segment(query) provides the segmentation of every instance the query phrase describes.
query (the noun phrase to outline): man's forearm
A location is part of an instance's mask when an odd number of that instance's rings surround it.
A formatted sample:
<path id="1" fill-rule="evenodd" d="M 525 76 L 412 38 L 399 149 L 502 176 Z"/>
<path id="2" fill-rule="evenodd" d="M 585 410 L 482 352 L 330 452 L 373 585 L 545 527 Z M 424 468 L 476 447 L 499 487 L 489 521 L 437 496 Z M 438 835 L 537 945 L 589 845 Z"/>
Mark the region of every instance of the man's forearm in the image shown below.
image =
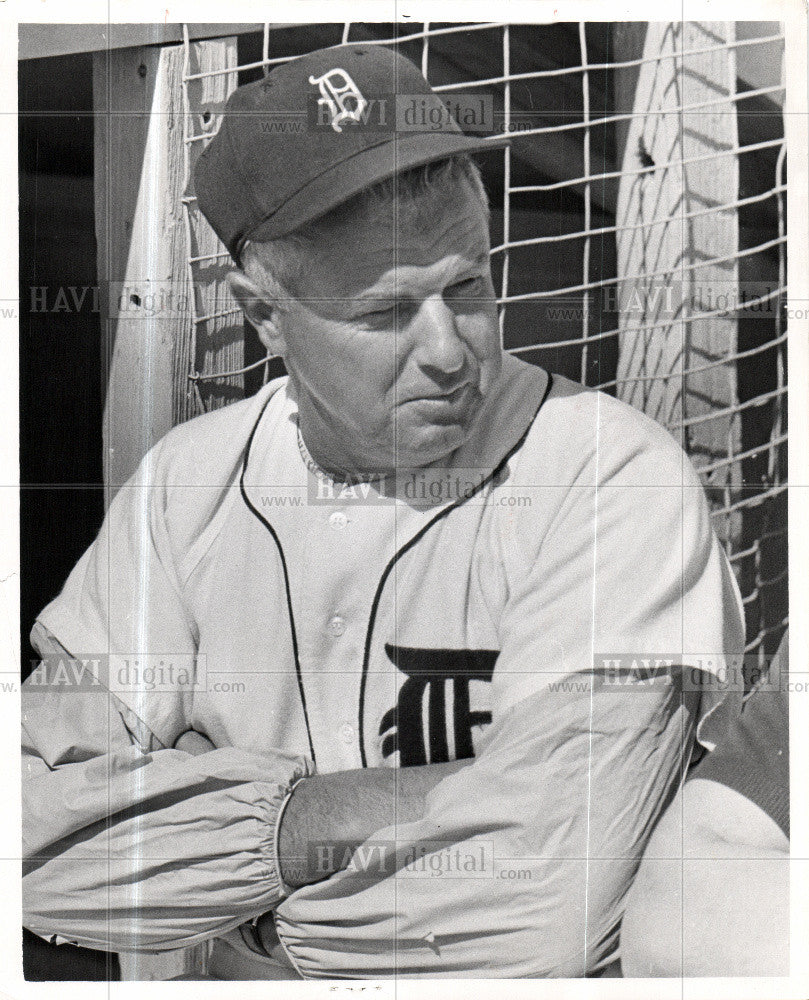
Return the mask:
<path id="1" fill-rule="evenodd" d="M 426 796 L 444 777 L 453 774 L 472 763 L 471 758 L 448 763 L 400 768 L 359 769 L 307 777 L 296 786 L 284 813 L 279 834 L 279 859 L 283 880 L 292 888 L 320 881 L 346 865 L 346 851 L 309 852 L 309 845 L 315 843 L 357 845 L 367 839 L 374 831 L 390 825 L 409 823 L 422 818 Z M 177 740 L 175 747 L 196 756 L 214 749 L 214 745 L 205 735 L 189 730 Z"/>
<path id="2" fill-rule="evenodd" d="M 377 830 L 390 825 L 410 823 L 422 817 L 427 794 L 444 778 L 470 764 L 471 759 L 447 763 L 401 768 L 362 769 L 308 777 L 296 786 L 282 819 L 279 836 L 279 855 L 282 877 L 289 886 L 295 888 L 322 880 L 346 865 L 351 845 L 360 844 Z M 347 850 L 320 851 L 310 850 L 310 845 L 335 843 L 346 844 Z"/>

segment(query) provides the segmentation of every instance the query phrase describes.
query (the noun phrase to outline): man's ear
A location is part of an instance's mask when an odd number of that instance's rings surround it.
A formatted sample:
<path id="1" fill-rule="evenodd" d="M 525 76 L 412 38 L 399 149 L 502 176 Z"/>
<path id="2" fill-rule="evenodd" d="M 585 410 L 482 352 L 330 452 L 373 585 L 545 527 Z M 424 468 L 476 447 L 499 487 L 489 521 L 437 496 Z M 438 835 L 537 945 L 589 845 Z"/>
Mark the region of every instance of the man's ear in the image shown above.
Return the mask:
<path id="1" fill-rule="evenodd" d="M 246 273 L 240 270 L 233 270 L 227 274 L 226 278 L 229 290 L 238 303 L 248 321 L 254 326 L 262 343 L 272 355 L 283 356 L 285 349 L 285 339 L 280 326 L 279 319 L 283 310 L 278 301 L 272 297 L 270 293 L 256 285 Z"/>

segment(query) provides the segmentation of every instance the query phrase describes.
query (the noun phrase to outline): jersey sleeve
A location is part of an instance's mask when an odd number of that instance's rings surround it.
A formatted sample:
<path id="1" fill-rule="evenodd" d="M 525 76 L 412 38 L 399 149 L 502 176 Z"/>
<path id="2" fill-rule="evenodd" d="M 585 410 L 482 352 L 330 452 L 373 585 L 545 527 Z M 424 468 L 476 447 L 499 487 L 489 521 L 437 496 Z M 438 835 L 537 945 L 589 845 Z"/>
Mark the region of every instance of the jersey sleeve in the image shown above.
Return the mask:
<path id="1" fill-rule="evenodd" d="M 498 704 L 506 708 L 566 675 L 597 667 L 617 675 L 634 665 L 645 672 L 668 665 L 683 667 L 685 687 L 700 691 L 698 737 L 710 747 L 721 727 L 710 718 L 721 704 L 738 708 L 743 689 L 739 660 L 744 648 L 743 608 L 734 575 L 713 529 L 704 489 L 685 454 L 667 432 L 644 416 L 596 393 L 600 401 L 594 418 L 596 447 L 578 463 L 578 474 L 570 486 L 563 481 L 559 451 L 581 443 L 559 437 L 548 463 L 556 470 L 545 486 L 519 488 L 538 507 L 546 496 L 559 493 L 543 535 L 531 531 L 531 503 L 519 518 L 508 520 L 504 536 L 504 562 L 511 565 L 511 593 L 502 623 L 503 651 L 494 676 Z"/>
<path id="2" fill-rule="evenodd" d="M 57 696 L 24 690 L 23 771 L 23 925 L 45 938 L 111 951 L 156 951 L 186 947 L 222 933 L 276 905 L 286 894 L 277 863 L 275 831 L 280 809 L 295 781 L 309 773 L 308 760 L 279 752 L 259 754 L 224 747 L 199 756 L 169 748 L 145 751 L 137 744 L 125 710 L 110 693 L 100 689 L 81 695 Z"/>
<path id="3" fill-rule="evenodd" d="M 172 449 L 161 442 L 146 455 L 132 479 L 122 486 L 112 502 L 97 537 L 73 569 L 60 594 L 40 614 L 37 621 L 73 656 L 87 661 L 91 668 L 104 674 L 99 678 L 169 746 L 183 728 L 193 695 L 197 630 L 182 598 L 182 584 L 176 569 L 180 559 L 177 540 L 169 535 L 169 507 L 187 501 L 191 519 L 194 498 L 170 487 Z M 162 666 L 162 675 L 155 682 L 156 672 L 145 670 Z"/>
<path id="4" fill-rule="evenodd" d="M 25 925 L 42 936 L 106 950 L 159 950 L 183 947 L 225 931 L 273 907 L 285 894 L 276 859 L 275 830 L 279 811 L 293 783 L 310 770 L 308 759 L 283 752 L 255 753 L 225 747 L 197 757 L 171 747 L 188 726 L 196 677 L 196 632 L 183 604 L 174 548 L 165 523 L 167 495 L 158 454 L 152 453 L 114 500 L 98 538 L 73 571 L 61 595 L 43 612 L 32 636 L 44 660 L 23 686 L 23 900 Z"/>
<path id="5" fill-rule="evenodd" d="M 278 934 L 303 976 L 496 977 L 566 977 L 587 975 L 607 964 L 615 954 L 623 901 L 652 828 L 687 765 L 697 720 L 707 712 L 690 666 L 713 669 L 724 656 L 739 655 L 743 641 L 739 597 L 711 527 L 705 496 L 678 448 L 666 441 L 606 441 L 556 506 L 556 514 L 541 539 L 530 536 L 530 516 L 509 519 L 504 533 L 511 576 L 510 594 L 501 623 L 502 645 L 493 680 L 493 719 L 484 748 L 472 766 L 442 781 L 430 794 L 422 821 L 378 832 L 347 868 L 327 881 L 296 892 L 275 911 Z M 365 865 L 385 850 L 383 865 Z"/>

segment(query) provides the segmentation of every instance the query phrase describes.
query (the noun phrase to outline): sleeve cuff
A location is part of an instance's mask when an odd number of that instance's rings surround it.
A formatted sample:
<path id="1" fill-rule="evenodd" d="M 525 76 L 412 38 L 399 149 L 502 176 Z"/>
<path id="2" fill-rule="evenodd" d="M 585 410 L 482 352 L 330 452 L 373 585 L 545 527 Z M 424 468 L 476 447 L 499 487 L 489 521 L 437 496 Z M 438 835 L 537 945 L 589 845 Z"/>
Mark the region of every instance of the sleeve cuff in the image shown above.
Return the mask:
<path id="1" fill-rule="evenodd" d="M 311 768 L 307 757 L 306 762 L 306 773 L 293 776 L 279 807 L 276 817 L 273 836 L 273 857 L 277 874 L 280 890 L 285 898 L 292 894 L 295 890 L 284 882 L 281 872 L 280 851 L 280 835 L 281 825 L 287 808 L 297 786 L 311 774 Z"/>

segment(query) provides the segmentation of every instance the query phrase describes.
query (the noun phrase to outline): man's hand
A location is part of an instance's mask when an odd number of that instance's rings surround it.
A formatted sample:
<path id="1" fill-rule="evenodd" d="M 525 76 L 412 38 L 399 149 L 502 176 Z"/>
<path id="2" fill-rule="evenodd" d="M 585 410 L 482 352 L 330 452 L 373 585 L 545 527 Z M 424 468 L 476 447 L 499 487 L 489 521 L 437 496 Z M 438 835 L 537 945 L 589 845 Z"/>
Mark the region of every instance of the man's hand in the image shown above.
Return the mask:
<path id="1" fill-rule="evenodd" d="M 282 877 L 288 886 L 294 888 L 320 881 L 347 866 L 352 847 L 362 843 L 377 830 L 393 825 L 410 823 L 422 818 L 427 794 L 443 779 L 470 764 L 472 760 L 462 760 L 447 763 L 400 768 L 372 768 L 313 775 L 298 782 L 281 820 L 278 856 Z M 338 850 L 313 852 L 309 848 L 313 844 L 325 845 L 334 844 Z"/>

